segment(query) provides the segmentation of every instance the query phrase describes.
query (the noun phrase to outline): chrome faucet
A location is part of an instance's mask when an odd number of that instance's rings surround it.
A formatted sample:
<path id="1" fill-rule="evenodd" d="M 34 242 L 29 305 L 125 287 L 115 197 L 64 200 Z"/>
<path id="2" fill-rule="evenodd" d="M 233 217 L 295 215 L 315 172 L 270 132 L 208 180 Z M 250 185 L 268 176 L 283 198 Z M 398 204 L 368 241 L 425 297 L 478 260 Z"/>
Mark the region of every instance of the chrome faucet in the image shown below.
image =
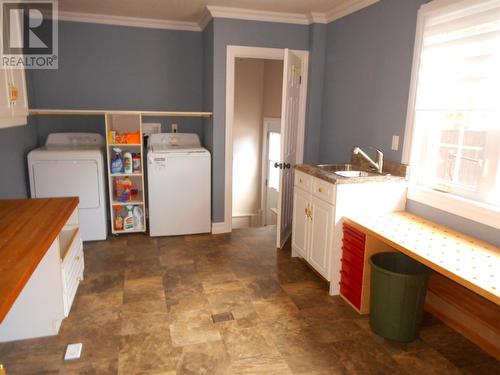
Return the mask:
<path id="1" fill-rule="evenodd" d="M 382 174 L 383 166 L 383 153 L 379 149 L 375 149 L 377 154 L 376 162 L 375 162 L 364 152 L 357 146 L 355 146 L 352 151 L 352 152 L 355 156 L 359 154 L 361 156 L 376 169 L 377 169 L 378 173 Z"/>

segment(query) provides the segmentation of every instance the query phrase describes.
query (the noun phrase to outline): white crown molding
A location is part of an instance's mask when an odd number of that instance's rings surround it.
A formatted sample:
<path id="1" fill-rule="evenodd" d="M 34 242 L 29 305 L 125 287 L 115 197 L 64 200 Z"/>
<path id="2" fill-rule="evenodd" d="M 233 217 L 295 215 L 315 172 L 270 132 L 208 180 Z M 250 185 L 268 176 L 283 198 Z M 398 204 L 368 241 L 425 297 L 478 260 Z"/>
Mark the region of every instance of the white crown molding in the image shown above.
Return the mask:
<path id="1" fill-rule="evenodd" d="M 356 12 L 364 8 L 376 3 L 381 0 L 351 0 L 349 2 L 335 6 L 324 14 L 327 23 L 337 20 L 343 17 Z"/>
<path id="2" fill-rule="evenodd" d="M 341 18 L 373 4 L 381 0 L 351 0 L 349 2 L 339 5 L 324 13 L 318 12 L 313 12 L 306 14 L 266 11 L 237 8 L 217 6 L 207 6 L 198 22 L 189 22 L 121 16 L 106 15 L 87 13 L 59 11 L 58 19 L 64 21 L 83 22 L 90 23 L 137 27 L 191 31 L 200 31 L 204 29 L 213 18 L 224 18 L 281 23 L 308 25 L 315 23 L 326 24 Z"/>
<path id="3" fill-rule="evenodd" d="M 187 22 L 155 19 L 105 15 L 94 14 L 88 13 L 59 11 L 58 19 L 62 21 L 67 21 L 115 25 L 137 27 L 162 29 L 166 29 L 190 31 L 201 31 L 200 25 L 195 22 Z"/>
<path id="4" fill-rule="evenodd" d="M 213 18 L 226 18 L 247 20 L 272 22 L 307 25 L 311 23 L 309 16 L 305 14 L 277 12 L 256 10 L 237 8 L 217 6 L 207 6 L 207 8 Z"/>
<path id="5" fill-rule="evenodd" d="M 198 24 L 201 30 L 204 30 L 207 25 L 209 24 L 213 17 L 207 7 L 206 6 L 201 17 L 199 21 L 198 20 Z"/>
<path id="6" fill-rule="evenodd" d="M 328 23 L 328 21 L 325 13 L 311 12 L 309 18 L 310 23 L 317 23 L 324 24 Z"/>

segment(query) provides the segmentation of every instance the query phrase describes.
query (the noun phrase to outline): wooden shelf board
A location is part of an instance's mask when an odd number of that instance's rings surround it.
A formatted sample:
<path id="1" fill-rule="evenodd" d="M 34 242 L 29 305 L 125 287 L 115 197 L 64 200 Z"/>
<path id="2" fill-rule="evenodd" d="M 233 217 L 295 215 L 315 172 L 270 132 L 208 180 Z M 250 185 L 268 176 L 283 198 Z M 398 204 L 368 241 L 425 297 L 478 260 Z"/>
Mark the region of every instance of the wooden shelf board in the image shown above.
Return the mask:
<path id="1" fill-rule="evenodd" d="M 123 202 L 113 199 L 112 203 L 110 204 L 113 206 L 118 206 L 137 205 L 143 205 L 144 203 L 142 199 L 138 200 L 134 200 L 127 202 Z M 142 198 L 142 194 L 137 194 L 140 195 L 141 195 Z"/>
<path id="2" fill-rule="evenodd" d="M 87 110 L 81 109 L 29 109 L 29 115 L 80 115 L 78 116 L 87 115 L 91 116 L 98 115 L 96 116 L 111 115 L 140 115 L 144 117 L 149 117 L 156 116 L 160 117 L 164 116 L 171 117 L 211 117 L 213 112 L 175 111 L 150 111 L 128 110 L 116 110 L 94 109 Z"/>
<path id="3" fill-rule="evenodd" d="M 145 233 L 146 231 L 146 229 L 141 230 L 137 230 L 133 229 L 135 230 L 112 230 L 112 233 L 115 234 L 119 234 L 136 233 Z"/>
<path id="4" fill-rule="evenodd" d="M 142 176 L 142 173 L 138 172 L 134 173 L 110 173 L 110 177 L 127 177 Z"/>
<path id="5" fill-rule="evenodd" d="M 108 143 L 108 147 L 124 147 L 122 146 L 128 147 L 126 146 L 131 147 L 139 147 L 143 145 L 141 144 L 114 144 Z"/>

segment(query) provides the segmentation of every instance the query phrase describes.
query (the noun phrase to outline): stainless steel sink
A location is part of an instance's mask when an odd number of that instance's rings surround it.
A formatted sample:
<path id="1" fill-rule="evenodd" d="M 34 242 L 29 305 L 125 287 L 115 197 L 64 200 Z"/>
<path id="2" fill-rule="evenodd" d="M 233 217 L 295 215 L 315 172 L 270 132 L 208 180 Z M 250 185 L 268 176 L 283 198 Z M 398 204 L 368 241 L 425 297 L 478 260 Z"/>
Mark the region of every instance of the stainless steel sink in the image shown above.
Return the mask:
<path id="1" fill-rule="evenodd" d="M 333 172 L 337 175 L 344 177 L 351 177 L 349 178 L 356 177 L 364 177 L 373 176 L 377 174 L 356 170 L 350 170 L 348 171 L 339 171 Z"/>
<path id="2" fill-rule="evenodd" d="M 350 178 L 355 177 L 367 177 L 378 176 L 379 174 L 375 172 L 371 172 L 362 170 L 361 171 L 359 165 L 347 164 L 321 164 L 316 166 L 324 171 L 329 173 L 333 173 L 339 176 Z"/>
<path id="3" fill-rule="evenodd" d="M 327 172 L 346 171 L 359 170 L 359 166 L 358 166 L 351 164 L 319 164 L 321 165 L 317 165 L 317 167 Z"/>

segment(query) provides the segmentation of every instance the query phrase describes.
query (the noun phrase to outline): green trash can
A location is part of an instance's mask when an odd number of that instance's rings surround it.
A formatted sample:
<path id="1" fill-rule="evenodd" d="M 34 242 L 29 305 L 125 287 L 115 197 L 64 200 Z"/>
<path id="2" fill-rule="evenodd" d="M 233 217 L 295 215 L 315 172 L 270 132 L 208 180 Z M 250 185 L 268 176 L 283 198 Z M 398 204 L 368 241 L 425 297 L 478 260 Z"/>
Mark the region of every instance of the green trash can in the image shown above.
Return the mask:
<path id="1" fill-rule="evenodd" d="M 388 339 L 400 342 L 411 342 L 417 338 L 423 314 L 423 308 L 430 269 L 422 264 L 399 252 L 384 252 L 373 255 L 370 259 L 371 269 L 370 323 L 371 329 L 377 334 Z"/>

